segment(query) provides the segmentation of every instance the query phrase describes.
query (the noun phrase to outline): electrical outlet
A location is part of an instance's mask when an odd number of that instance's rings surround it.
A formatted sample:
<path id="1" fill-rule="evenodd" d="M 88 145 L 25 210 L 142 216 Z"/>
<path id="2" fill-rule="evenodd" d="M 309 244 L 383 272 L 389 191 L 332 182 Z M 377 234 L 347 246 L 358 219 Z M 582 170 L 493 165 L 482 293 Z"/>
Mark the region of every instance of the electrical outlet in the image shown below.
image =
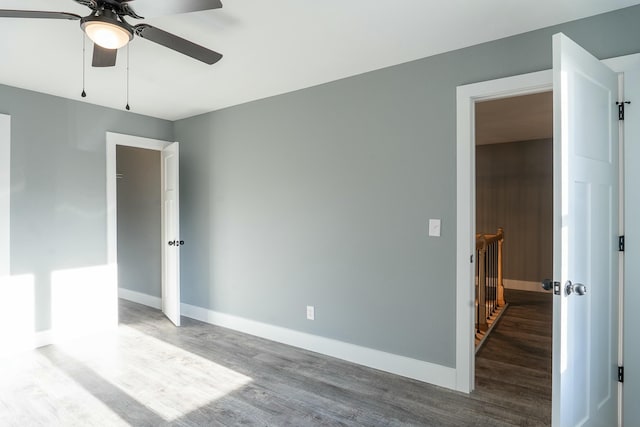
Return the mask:
<path id="1" fill-rule="evenodd" d="M 307 306 L 307 312 L 306 310 L 308 320 L 314 320 L 315 318 L 315 310 L 314 306 Z"/>

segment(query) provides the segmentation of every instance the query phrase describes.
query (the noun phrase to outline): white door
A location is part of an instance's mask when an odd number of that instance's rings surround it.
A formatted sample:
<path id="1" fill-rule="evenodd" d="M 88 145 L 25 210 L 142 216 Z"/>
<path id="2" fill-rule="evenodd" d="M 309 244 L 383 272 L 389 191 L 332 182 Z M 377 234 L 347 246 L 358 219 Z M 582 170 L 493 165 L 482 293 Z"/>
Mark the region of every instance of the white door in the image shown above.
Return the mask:
<path id="1" fill-rule="evenodd" d="M 553 39 L 554 107 L 554 276 L 560 280 L 560 295 L 554 295 L 553 336 L 553 427 L 590 426 L 616 426 L 618 403 L 617 387 L 618 317 L 618 122 L 617 117 L 618 79 L 616 74 L 564 35 L 556 34 Z"/>
<path id="2" fill-rule="evenodd" d="M 179 145 L 176 141 L 162 150 L 162 222 L 163 226 L 162 237 L 162 255 L 163 259 L 162 284 L 162 309 L 164 313 L 176 326 L 180 326 L 180 248 L 183 243 L 180 239 L 179 220 Z"/>

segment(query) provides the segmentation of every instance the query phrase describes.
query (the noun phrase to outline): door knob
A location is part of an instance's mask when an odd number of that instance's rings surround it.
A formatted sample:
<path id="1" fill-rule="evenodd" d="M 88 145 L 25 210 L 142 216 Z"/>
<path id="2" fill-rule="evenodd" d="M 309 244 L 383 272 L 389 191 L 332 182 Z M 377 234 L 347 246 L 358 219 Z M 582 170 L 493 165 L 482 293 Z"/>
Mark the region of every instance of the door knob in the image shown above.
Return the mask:
<path id="1" fill-rule="evenodd" d="M 578 283 L 574 284 L 570 281 L 567 281 L 565 285 L 565 291 L 567 295 L 571 295 L 572 293 L 576 293 L 577 295 L 582 296 L 586 294 L 587 290 L 586 286 L 583 284 Z"/>

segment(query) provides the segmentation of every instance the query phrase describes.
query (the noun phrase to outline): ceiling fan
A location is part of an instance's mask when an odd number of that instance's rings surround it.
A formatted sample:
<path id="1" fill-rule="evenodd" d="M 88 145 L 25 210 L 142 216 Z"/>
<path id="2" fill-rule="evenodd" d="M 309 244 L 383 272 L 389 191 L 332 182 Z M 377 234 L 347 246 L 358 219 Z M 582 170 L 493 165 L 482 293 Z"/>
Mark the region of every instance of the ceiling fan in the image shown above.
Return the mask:
<path id="1" fill-rule="evenodd" d="M 126 45 L 136 36 L 143 38 L 208 64 L 214 64 L 222 58 L 221 54 L 145 23 L 134 25 L 129 24 L 124 18 L 143 19 L 132 7 L 133 2 L 142 10 L 146 10 L 157 15 L 170 15 L 222 8 L 221 0 L 72 0 L 91 9 L 91 13 L 84 17 L 73 13 L 46 11 L 16 10 L 0 10 L 0 18 L 27 18 L 79 20 L 81 28 L 94 43 L 92 66 L 97 67 L 109 67 L 115 65 L 118 49 Z"/>

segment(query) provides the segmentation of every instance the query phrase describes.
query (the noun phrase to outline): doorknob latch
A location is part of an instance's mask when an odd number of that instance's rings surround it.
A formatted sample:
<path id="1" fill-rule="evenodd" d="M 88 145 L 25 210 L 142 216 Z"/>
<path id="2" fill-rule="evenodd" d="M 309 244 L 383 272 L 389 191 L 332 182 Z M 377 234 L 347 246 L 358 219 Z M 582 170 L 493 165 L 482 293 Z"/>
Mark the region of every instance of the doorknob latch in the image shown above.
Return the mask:
<path id="1" fill-rule="evenodd" d="M 573 284 L 570 280 L 565 283 L 565 292 L 567 296 L 571 295 L 573 293 L 578 294 L 576 295 L 582 296 L 586 294 L 587 290 L 586 286 L 583 284 L 577 283 Z"/>
<path id="2" fill-rule="evenodd" d="M 543 289 L 548 291 L 553 290 L 554 294 L 556 295 L 560 295 L 561 286 L 560 282 L 553 281 L 552 279 L 544 279 L 541 284 Z"/>
<path id="3" fill-rule="evenodd" d="M 184 245 L 186 243 L 182 240 L 178 241 L 179 240 L 171 240 L 173 241 L 169 241 L 168 244 L 170 246 L 176 246 L 176 247 Z"/>

